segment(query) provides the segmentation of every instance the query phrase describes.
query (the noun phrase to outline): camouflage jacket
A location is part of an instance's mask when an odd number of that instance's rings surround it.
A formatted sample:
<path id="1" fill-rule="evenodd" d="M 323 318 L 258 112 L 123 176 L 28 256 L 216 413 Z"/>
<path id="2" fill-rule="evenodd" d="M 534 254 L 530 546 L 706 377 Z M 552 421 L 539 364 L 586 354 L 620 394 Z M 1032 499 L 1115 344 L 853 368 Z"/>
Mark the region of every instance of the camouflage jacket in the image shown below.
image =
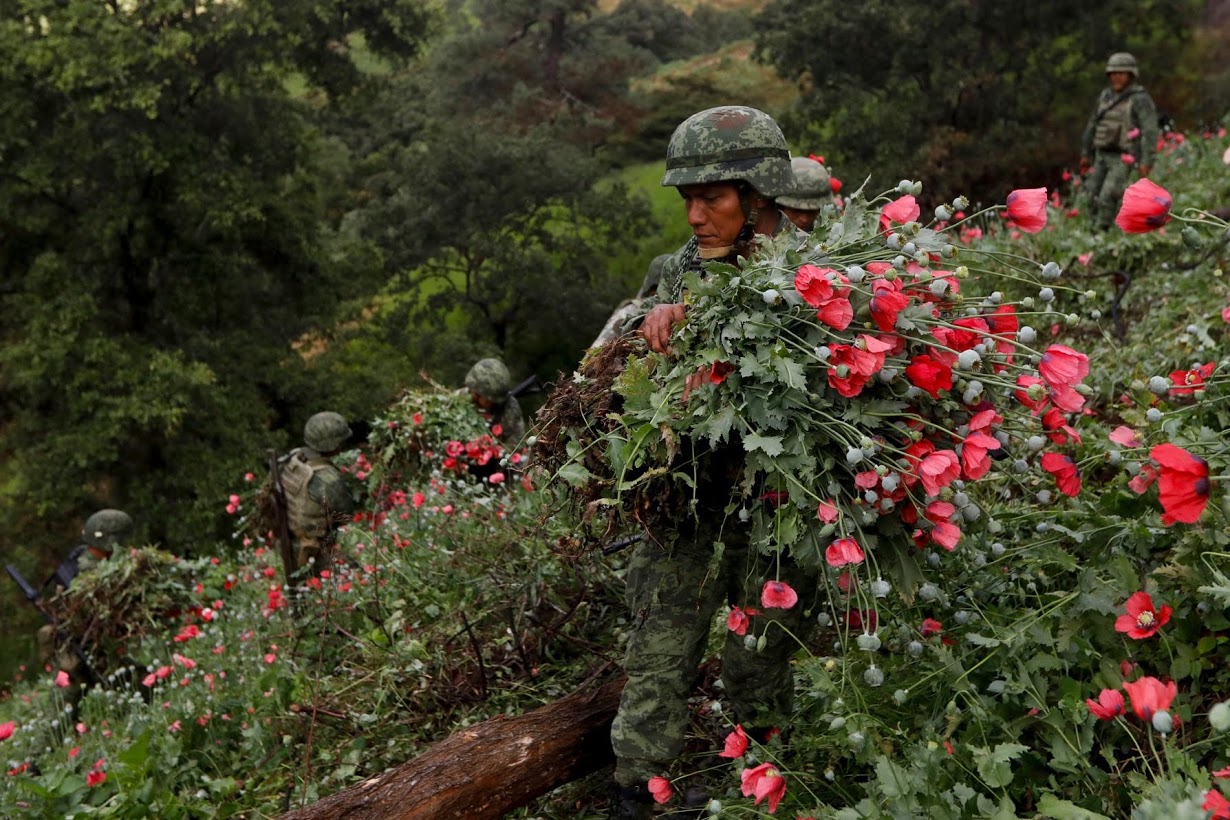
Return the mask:
<path id="1" fill-rule="evenodd" d="M 1159 130 L 1156 108 L 1150 96 L 1139 83 L 1134 83 L 1117 96 L 1109 87 L 1102 90 L 1095 109 L 1088 122 L 1082 137 L 1082 155 L 1092 158 L 1094 151 L 1113 151 L 1132 154 L 1140 165 L 1153 166 Z M 1138 133 L 1130 137 L 1135 128 Z"/>

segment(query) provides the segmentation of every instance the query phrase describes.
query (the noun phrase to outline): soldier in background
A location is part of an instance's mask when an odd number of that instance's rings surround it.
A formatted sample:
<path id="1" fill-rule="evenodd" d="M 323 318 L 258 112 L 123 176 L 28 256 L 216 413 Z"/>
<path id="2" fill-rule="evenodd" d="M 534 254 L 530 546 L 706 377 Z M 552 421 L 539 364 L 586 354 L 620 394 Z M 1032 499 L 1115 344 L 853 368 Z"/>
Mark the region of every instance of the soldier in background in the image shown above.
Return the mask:
<path id="1" fill-rule="evenodd" d="M 1158 136 L 1158 118 L 1153 100 L 1138 81 L 1138 66 L 1135 57 L 1128 53 L 1115 53 L 1109 57 L 1106 67 L 1108 85 L 1100 94 L 1095 110 L 1083 132 L 1080 168 L 1082 175 L 1088 174 L 1085 184 L 1088 208 L 1094 227 L 1100 230 L 1109 229 L 1119 208 L 1134 164 L 1142 178 L 1149 176 L 1153 166 Z"/>
<path id="2" fill-rule="evenodd" d="M 590 349 L 600 347 L 623 333 L 625 324 L 633 317 L 642 313 L 641 306 L 647 298 L 656 292 L 666 261 L 670 258 L 670 254 L 662 254 L 654 258 L 649 265 L 646 275 L 635 297 L 620 304 L 610 317 L 597 337 L 590 345 Z"/>
<path id="3" fill-rule="evenodd" d="M 350 437 L 352 432 L 344 417 L 332 411 L 318 413 L 309 418 L 304 427 L 304 447 L 297 448 L 278 460 L 278 475 L 285 497 L 287 526 L 292 542 L 297 569 L 312 565 L 311 573 L 316 574 L 329 565 L 336 528 L 349 520 L 354 511 L 354 500 L 341 472 L 332 461 Z"/>
<path id="4" fill-rule="evenodd" d="M 485 415 L 493 433 L 509 451 L 516 449 L 526 434 L 523 414 L 517 398 L 510 392 L 513 387 L 509 370 L 501 360 L 493 358 L 485 358 L 474 364 L 465 377 L 465 385 L 475 406 Z"/>
<path id="5" fill-rule="evenodd" d="M 93 570 L 129 538 L 134 528 L 133 519 L 125 512 L 115 509 L 102 509 L 88 517 L 82 529 L 80 541 L 71 551 L 44 586 L 54 584 L 56 594 L 68 588 L 77 576 Z M 74 649 L 72 636 L 60 634 L 55 624 L 49 623 L 39 628 L 37 635 L 40 662 L 44 667 L 51 666 L 68 674 L 69 684 L 65 691 L 66 700 L 75 706 L 80 700 L 82 687 L 89 682 L 90 674 L 78 647 Z"/>
<path id="6" fill-rule="evenodd" d="M 790 160 L 795 182 L 792 188 L 787 194 L 776 198 L 776 203 L 780 210 L 799 228 L 810 233 L 815 225 L 819 210 L 832 201 L 831 177 L 826 167 L 817 160 L 810 157 L 796 157 Z"/>

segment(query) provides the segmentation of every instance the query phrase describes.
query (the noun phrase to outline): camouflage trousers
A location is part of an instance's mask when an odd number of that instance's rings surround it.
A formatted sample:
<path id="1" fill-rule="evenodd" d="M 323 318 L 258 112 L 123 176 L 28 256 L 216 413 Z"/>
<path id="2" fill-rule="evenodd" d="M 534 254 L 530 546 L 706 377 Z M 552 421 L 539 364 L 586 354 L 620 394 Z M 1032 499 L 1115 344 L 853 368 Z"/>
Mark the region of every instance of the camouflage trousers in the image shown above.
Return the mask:
<path id="1" fill-rule="evenodd" d="M 1123 194 L 1128 185 L 1131 168 L 1122 161 L 1120 152 L 1099 150 L 1095 152 L 1092 172 L 1085 182 L 1086 205 L 1093 225 L 1097 230 L 1105 230 L 1111 227 L 1122 203 Z"/>
<path id="2" fill-rule="evenodd" d="M 52 624 L 43 624 L 36 633 L 40 664 L 45 667 L 49 667 L 53 676 L 62 670 L 68 674 L 69 683 L 62 693 L 65 703 L 70 705 L 75 709 L 83 694 L 84 687 L 88 681 L 88 673 L 80 658 L 65 639 L 60 636 Z"/>
<path id="3" fill-rule="evenodd" d="M 668 764 L 682 752 L 689 719 L 687 701 L 705 650 L 715 613 L 722 603 L 760 608 L 760 591 L 765 580 L 777 578 L 790 584 L 800 595 L 800 602 L 789 610 L 770 609 L 752 618 L 750 649 L 743 638 L 727 630 L 722 651 L 722 680 L 736 720 L 747 728 L 781 726 L 793 710 L 794 682 L 790 662 L 810 621 L 802 616 L 816 590 L 815 577 L 790 560 L 761 556 L 748 548 L 746 533 L 720 533 L 726 548 L 715 556 L 716 529 L 702 524 L 684 532 L 669 548 L 646 540 L 637 545 L 627 572 L 627 601 L 633 620 L 624 666 L 628 679 L 612 729 L 612 745 L 617 761 L 615 779 L 627 787 L 664 773 Z M 758 651 L 755 640 L 763 634 L 766 643 Z"/>

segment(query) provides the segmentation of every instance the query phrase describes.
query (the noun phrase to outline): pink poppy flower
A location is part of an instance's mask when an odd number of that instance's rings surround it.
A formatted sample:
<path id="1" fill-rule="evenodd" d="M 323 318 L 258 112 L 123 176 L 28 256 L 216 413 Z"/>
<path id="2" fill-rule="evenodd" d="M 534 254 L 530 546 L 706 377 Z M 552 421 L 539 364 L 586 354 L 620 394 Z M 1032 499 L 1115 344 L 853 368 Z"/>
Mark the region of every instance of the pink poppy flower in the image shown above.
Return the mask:
<path id="1" fill-rule="evenodd" d="M 1046 225 L 1047 219 L 1047 196 L 1046 187 L 1029 189 L 1018 189 L 1011 192 L 1006 199 L 1006 207 L 1009 218 L 1023 231 L 1030 233 L 1040 232 Z"/>
<path id="2" fill-rule="evenodd" d="M 1125 682 L 1123 688 L 1129 696 L 1134 713 L 1143 720 L 1151 721 L 1154 714 L 1158 711 L 1168 710 L 1177 692 L 1176 684 L 1172 681 L 1165 684 L 1153 677 L 1144 677 L 1134 682 Z"/>
<path id="3" fill-rule="evenodd" d="M 1053 389 L 1073 387 L 1082 382 L 1089 372 L 1088 356 L 1063 345 L 1052 345 L 1043 353 L 1039 367 L 1039 372 L 1044 381 Z"/>
<path id="4" fill-rule="evenodd" d="M 978 431 L 973 431 L 962 441 L 962 448 L 961 459 L 963 471 L 967 480 L 976 480 L 983 477 L 990 469 L 991 460 L 986 453 L 1001 449 L 1001 443 L 991 435 Z"/>
<path id="5" fill-rule="evenodd" d="M 1121 425 L 1113 430 L 1108 436 L 1110 441 L 1124 447 L 1133 448 L 1141 447 L 1142 443 L 1137 434 L 1133 429 L 1125 425 Z"/>
<path id="6" fill-rule="evenodd" d="M 666 778 L 661 776 L 655 776 L 648 781 L 647 787 L 655 802 L 661 804 L 667 803 L 673 797 L 674 791 L 670 781 Z"/>
<path id="7" fill-rule="evenodd" d="M 1077 255 L 1078 262 L 1083 266 L 1088 267 L 1091 259 L 1093 255 L 1093 252 L 1088 252 Z"/>
<path id="8" fill-rule="evenodd" d="M 921 213 L 921 209 L 912 195 L 905 195 L 890 203 L 882 209 L 879 219 L 879 224 L 882 232 L 888 233 L 893 222 L 902 224 L 917 220 Z"/>
<path id="9" fill-rule="evenodd" d="M 62 688 L 67 688 L 70 684 L 70 678 L 67 672 L 63 670 L 60 670 L 55 677 L 54 682 L 57 687 Z"/>
<path id="10" fill-rule="evenodd" d="M 856 565 L 862 563 L 865 559 L 864 552 L 854 539 L 844 538 L 833 541 L 826 549 L 825 556 L 828 565 L 835 568 L 850 565 Z"/>
<path id="11" fill-rule="evenodd" d="M 744 797 L 755 796 L 754 804 L 759 805 L 764 800 L 768 799 L 768 809 L 770 814 L 774 813 L 786 790 L 786 783 L 775 766 L 770 763 L 763 763 L 758 766 L 745 768 L 741 774 L 741 790 Z"/>
<path id="12" fill-rule="evenodd" d="M 9 739 L 14 734 L 15 728 L 15 722 L 9 721 L 10 722 L 0 723 L 0 742 Z"/>
<path id="13" fill-rule="evenodd" d="M 794 606 L 798 600 L 797 593 L 785 582 L 771 580 L 765 582 L 761 594 L 761 602 L 764 607 L 788 609 Z"/>
<path id="14" fill-rule="evenodd" d="M 1163 226 L 1170 220 L 1170 211 L 1173 201 L 1168 192 L 1147 178 L 1142 178 L 1127 188 L 1124 194 L 1122 205 L 1115 221 L 1125 233 L 1147 233 Z"/>
<path id="15" fill-rule="evenodd" d="M 1125 165 L 1132 166 L 1136 164 L 1136 158 L 1134 155 L 1125 152 L 1120 155 L 1121 162 Z"/>
<path id="16" fill-rule="evenodd" d="M 1103 689 L 1096 700 L 1086 699 L 1087 705 L 1091 713 L 1101 720 L 1111 720 L 1117 716 L 1125 714 L 1125 702 L 1121 693 L 1117 690 Z"/>
<path id="17" fill-rule="evenodd" d="M 960 473 L 960 465 L 959 460 L 955 452 L 951 450 L 938 450 L 925 455 L 917 465 L 917 475 L 922 484 L 928 496 L 938 495 L 941 490 L 959 477 Z"/>
<path id="18" fill-rule="evenodd" d="M 727 618 L 727 629 L 739 636 L 746 635 L 750 622 L 747 614 L 743 608 L 737 607 L 733 607 Z"/>
<path id="19" fill-rule="evenodd" d="M 1129 481 L 1129 488 L 1139 495 L 1147 491 L 1157 479 L 1158 475 L 1157 471 L 1151 464 L 1142 464 L 1140 471 L 1136 476 Z"/>
<path id="20" fill-rule="evenodd" d="M 833 500 L 829 499 L 820 502 L 817 508 L 817 518 L 825 523 L 833 523 L 839 519 L 840 512 Z"/>
<path id="21" fill-rule="evenodd" d="M 1115 630 L 1124 633 L 1134 639 L 1139 640 L 1154 636 L 1161 627 L 1169 621 L 1172 611 L 1170 606 L 1164 605 L 1159 609 L 1155 609 L 1151 596 L 1142 590 L 1130 596 L 1125 605 L 1125 613 L 1118 616 L 1115 623 Z"/>
<path id="22" fill-rule="evenodd" d="M 749 743 L 748 738 L 741 726 L 736 724 L 735 730 L 726 736 L 723 751 L 718 754 L 718 757 L 733 759 L 741 757 L 745 752 Z"/>

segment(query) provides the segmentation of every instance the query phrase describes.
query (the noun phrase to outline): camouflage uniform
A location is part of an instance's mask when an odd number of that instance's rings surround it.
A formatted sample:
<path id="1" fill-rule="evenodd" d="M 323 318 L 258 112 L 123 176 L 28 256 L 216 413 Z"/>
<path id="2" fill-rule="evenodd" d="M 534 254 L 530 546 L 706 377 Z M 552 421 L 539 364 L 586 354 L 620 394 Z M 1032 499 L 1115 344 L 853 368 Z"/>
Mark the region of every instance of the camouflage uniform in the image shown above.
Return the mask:
<path id="1" fill-rule="evenodd" d="M 598 348 L 622 333 L 628 320 L 641 313 L 641 306 L 645 299 L 656 292 L 660 281 L 665 264 L 671 255 L 663 254 L 654 258 L 649 265 L 641 286 L 635 297 L 620 304 L 607 321 L 602 330 L 589 347 Z"/>
<path id="2" fill-rule="evenodd" d="M 76 576 L 92 571 L 132 534 L 134 522 L 126 512 L 114 509 L 103 509 L 88 517 L 81 531 L 81 542 L 72 549 L 55 574 L 56 592 L 61 592 Z M 52 665 L 54 671 L 62 670 L 68 674 L 70 683 L 65 692 L 65 699 L 74 706 L 80 700 L 82 687 L 88 682 L 88 671 L 77 651 L 71 647 L 71 641 L 59 632 L 54 624 L 44 624 L 36 633 L 40 662 L 44 666 Z"/>
<path id="3" fill-rule="evenodd" d="M 1137 168 L 1152 168 L 1159 130 L 1156 110 L 1153 100 L 1136 79 L 1139 72 L 1135 58 L 1128 53 L 1118 53 L 1109 57 L 1106 73 L 1122 71 L 1132 75 L 1133 82 L 1118 95 L 1109 87 L 1101 91 L 1096 108 L 1087 125 L 1082 138 L 1082 157 L 1092 160 L 1092 172 L 1085 182 L 1085 195 L 1092 222 L 1097 229 L 1108 229 L 1118 212 L 1124 192 L 1129 183 L 1131 167 L 1123 161 L 1123 154 L 1131 155 Z"/>
<path id="4" fill-rule="evenodd" d="M 650 777 L 661 774 L 682 749 L 688 720 L 687 701 L 715 614 L 722 603 L 759 607 L 759 593 L 765 580 L 776 578 L 787 582 L 803 595 L 815 587 L 815 578 L 788 558 L 768 558 L 749 547 L 748 527 L 724 514 L 742 462 L 742 449 L 736 442 L 704 456 L 707 476 L 697 489 L 699 501 L 695 517 L 685 520 L 659 544 L 648 537 L 635 548 L 626 576 L 626 598 L 634 619 L 624 665 L 628 678 L 612 729 L 612 746 L 616 756 L 617 810 L 619 818 L 648 817 L 645 784 Z M 752 108 L 724 107 L 695 114 L 677 128 L 671 140 L 664 185 L 722 182 L 744 183 L 763 196 L 776 196 L 787 190 L 791 180 L 785 139 L 770 117 Z M 743 637 L 727 634 L 722 655 L 722 679 L 737 719 L 750 731 L 782 724 L 792 712 L 794 682 L 789 662 L 805 632 L 802 601 L 790 610 L 771 610 L 753 620 L 767 642 L 761 651 L 746 648 Z M 694 237 L 666 261 L 655 301 L 676 304 L 684 299 L 683 273 L 690 269 L 703 270 L 700 245 Z M 750 243 L 757 216 L 745 203 L 747 223 L 738 243 Z M 792 232 L 802 245 L 808 238 L 779 213 L 776 230 Z M 772 621 L 788 628 L 793 636 L 778 628 L 764 629 Z M 738 250 L 720 260 L 737 263 Z"/>
<path id="5" fill-rule="evenodd" d="M 526 430 L 523 414 L 518 401 L 509 391 L 512 387 L 510 373 L 502 361 L 492 358 L 485 358 L 476 363 L 466 375 L 465 386 L 473 396 L 478 396 L 491 404 L 487 411 L 493 431 L 498 424 L 500 430 L 497 436 L 506 449 L 512 450 L 519 446 L 525 435 Z"/>
<path id="6" fill-rule="evenodd" d="M 796 157 L 790 160 L 796 186 L 786 195 L 777 197 L 777 206 L 804 213 L 799 215 L 787 214 L 801 230 L 810 231 L 814 225 L 816 216 L 820 209 L 832 201 L 832 191 L 829 172 L 820 162 L 809 157 Z"/>
<path id="7" fill-rule="evenodd" d="M 313 415 L 305 425 L 304 437 L 306 446 L 294 449 L 279 460 L 279 476 L 285 493 L 287 520 L 298 567 L 314 566 L 314 572 L 326 567 L 332 545 L 333 533 L 338 525 L 348 520 L 354 511 L 354 498 L 341 472 L 330 460 L 351 434 L 351 430 L 342 416 L 331 411 Z"/>

